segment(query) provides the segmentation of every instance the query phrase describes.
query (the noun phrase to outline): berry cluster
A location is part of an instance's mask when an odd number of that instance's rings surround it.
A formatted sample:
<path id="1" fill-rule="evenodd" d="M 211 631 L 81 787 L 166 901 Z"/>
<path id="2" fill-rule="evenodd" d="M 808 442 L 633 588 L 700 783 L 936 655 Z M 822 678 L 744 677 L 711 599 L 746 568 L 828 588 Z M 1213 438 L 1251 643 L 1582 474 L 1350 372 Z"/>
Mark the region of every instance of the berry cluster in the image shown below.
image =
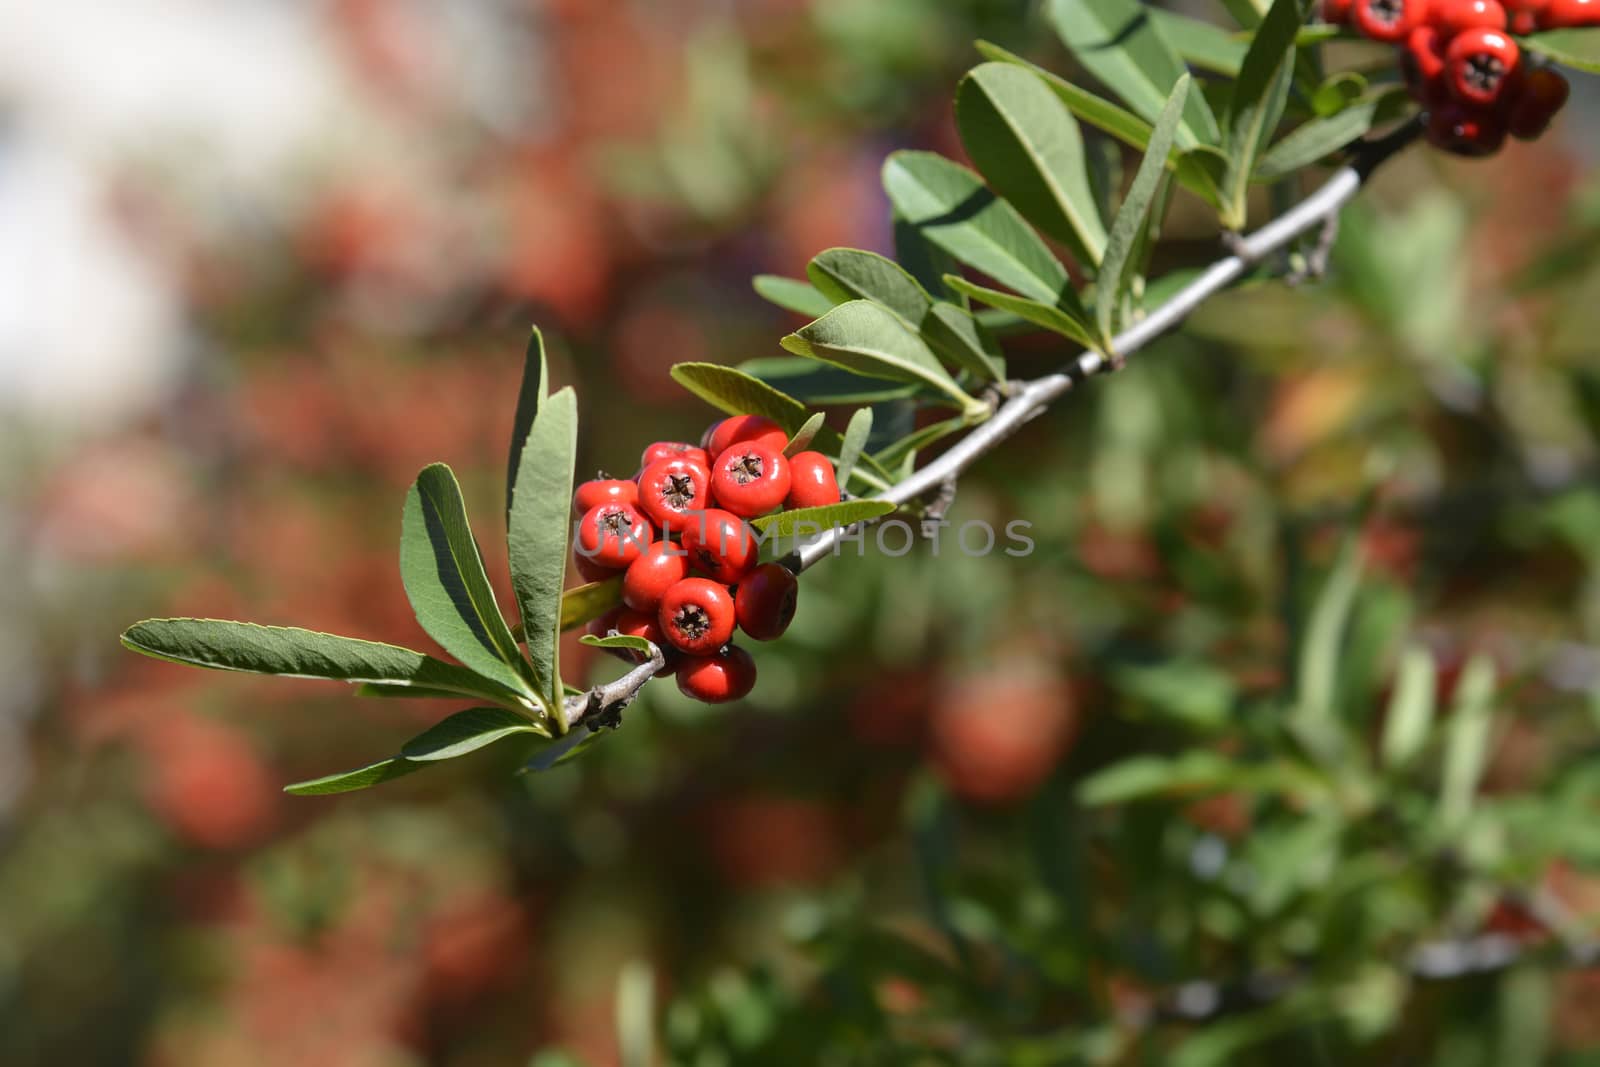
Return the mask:
<path id="1" fill-rule="evenodd" d="M 1322 0 L 1322 18 L 1329 23 L 1351 26 L 1368 38 L 1398 45 L 1408 89 L 1427 111 L 1429 141 L 1437 147 L 1464 156 L 1487 156 L 1498 150 L 1508 135 L 1528 141 L 1541 135 L 1568 99 L 1569 84 L 1557 70 L 1529 65 L 1513 35 L 1549 29 L 1600 25 L 1600 0 Z"/>
<path id="2" fill-rule="evenodd" d="M 830 459 L 816 451 L 784 455 L 790 439 L 778 424 L 761 416 L 741 414 L 709 426 L 698 447 L 679 442 L 656 442 L 643 451 L 640 473 L 632 480 L 602 478 L 579 485 L 573 504 L 580 517 L 573 551 L 577 569 L 586 581 L 602 581 L 621 573 L 623 606 L 590 623 L 589 632 L 601 637 L 612 632 L 646 638 L 661 648 L 683 694 L 710 703 L 738 700 L 753 689 L 757 671 L 748 653 L 730 643 L 736 628 L 757 640 L 770 641 L 783 635 L 795 613 L 798 587 L 795 574 L 779 563 L 759 563 L 758 543 L 744 521 L 783 508 L 810 508 L 839 503 L 841 495 Z"/>

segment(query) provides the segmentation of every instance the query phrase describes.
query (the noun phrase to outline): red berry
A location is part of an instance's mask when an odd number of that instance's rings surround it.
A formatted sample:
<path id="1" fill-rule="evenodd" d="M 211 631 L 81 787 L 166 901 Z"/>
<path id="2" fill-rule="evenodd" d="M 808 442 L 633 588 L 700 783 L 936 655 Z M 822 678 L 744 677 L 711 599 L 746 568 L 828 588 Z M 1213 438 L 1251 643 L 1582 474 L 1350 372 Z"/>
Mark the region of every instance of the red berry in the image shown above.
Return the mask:
<path id="1" fill-rule="evenodd" d="M 644 638 L 657 646 L 662 651 L 666 666 L 657 674 L 669 674 L 676 670 L 682 657 L 666 638 L 660 626 L 655 611 L 645 612 L 625 608 L 617 611 L 612 627 L 620 634 Z M 625 660 L 636 664 L 645 662 L 648 658 L 645 654 L 626 649 L 614 650 Z"/>
<path id="2" fill-rule="evenodd" d="M 738 584 L 735 596 L 736 622 L 751 637 L 761 641 L 775 640 L 785 632 L 793 619 L 797 605 L 798 583 L 794 573 L 779 563 L 768 563 L 759 566 Z"/>
<path id="3" fill-rule="evenodd" d="M 607 636 L 614 629 L 620 616 L 624 609 L 620 607 L 613 607 L 585 625 L 585 633 L 597 637 Z"/>
<path id="4" fill-rule="evenodd" d="M 1429 14 L 1429 20 L 1447 39 L 1467 30 L 1481 28 L 1503 31 L 1507 28 L 1507 11 L 1499 0 L 1433 0 Z"/>
<path id="5" fill-rule="evenodd" d="M 1538 15 L 1538 28 L 1545 29 L 1574 28 L 1600 26 L 1600 0 L 1551 0 Z"/>
<path id="6" fill-rule="evenodd" d="M 1418 27 L 1411 32 L 1401 53 L 1401 67 L 1407 86 L 1414 98 L 1430 106 L 1444 103 L 1449 97 L 1444 82 L 1446 41 L 1436 27 L 1427 25 Z"/>
<path id="7" fill-rule="evenodd" d="M 1472 107 L 1452 101 L 1430 111 L 1428 118 L 1427 137 L 1435 147 L 1466 157 L 1482 157 L 1494 154 L 1503 143 L 1506 131 L 1504 123 L 1495 113 L 1485 109 Z"/>
<path id="8" fill-rule="evenodd" d="M 793 508 L 806 508 L 824 506 L 840 503 L 841 495 L 832 462 L 820 452 L 806 451 L 798 453 L 789 459 L 791 483 L 785 506 Z"/>
<path id="9" fill-rule="evenodd" d="M 1334 25 L 1343 25 L 1349 23 L 1353 6 L 1353 0 L 1322 0 L 1320 7 L 1320 17 L 1323 22 Z"/>
<path id="10" fill-rule="evenodd" d="M 707 655 L 727 644 L 733 633 L 736 617 L 733 597 L 724 586 L 705 578 L 686 578 L 668 589 L 661 601 L 658 611 L 658 620 L 666 640 L 680 650 L 695 655 Z"/>
<path id="11" fill-rule="evenodd" d="M 579 523 L 577 554 L 585 556 L 603 566 L 620 569 L 632 563 L 654 541 L 654 532 L 648 520 L 632 504 L 600 504 L 587 511 Z"/>
<path id="12" fill-rule="evenodd" d="M 707 509 L 697 515 L 683 531 L 682 542 L 691 566 L 725 584 L 735 584 L 756 565 L 759 547 L 751 532 L 738 516 L 722 509 Z"/>
<path id="13" fill-rule="evenodd" d="M 1428 0 L 1355 0 L 1352 13 L 1352 20 L 1359 31 L 1370 39 L 1391 43 L 1403 41 L 1414 28 L 1427 20 L 1429 9 Z"/>
<path id="14" fill-rule="evenodd" d="M 1507 84 L 1517 73 L 1520 60 L 1520 49 L 1510 36 L 1500 31 L 1485 29 L 1470 29 L 1455 37 L 1449 45 L 1446 54 L 1446 80 L 1452 92 L 1463 102 L 1488 107 L 1498 103 Z"/>
<path id="15" fill-rule="evenodd" d="M 1509 13 L 1509 27 L 1512 32 L 1519 35 L 1527 35 L 1536 32 L 1539 27 L 1539 19 L 1543 11 L 1549 6 L 1550 0 L 1502 0 Z"/>
<path id="16" fill-rule="evenodd" d="M 638 494 L 637 486 L 633 481 L 618 479 L 596 479 L 581 483 L 577 488 L 574 495 L 574 510 L 576 514 L 581 515 L 598 505 L 604 503 L 622 503 L 633 504 L 637 502 Z"/>
<path id="17" fill-rule="evenodd" d="M 1565 104 L 1570 93 L 1570 86 L 1564 76 L 1551 68 L 1539 68 L 1529 73 L 1521 92 L 1512 107 L 1507 124 L 1509 134 L 1522 140 L 1534 140 L 1546 130 L 1550 122 Z"/>
<path id="18" fill-rule="evenodd" d="M 693 459 L 679 457 L 659 460 L 645 469 L 639 477 L 640 506 L 647 516 L 662 529 L 672 531 L 681 530 L 690 520 L 690 514 L 704 509 L 710 504 L 710 473 L 706 467 Z"/>
<path id="19" fill-rule="evenodd" d="M 722 703 L 742 699 L 753 690 L 756 679 L 756 666 L 748 653 L 737 647 L 731 646 L 716 654 L 686 659 L 678 670 L 677 685 L 684 695 L 706 703 Z"/>
<path id="20" fill-rule="evenodd" d="M 622 599 L 627 606 L 641 612 L 655 612 L 668 589 L 688 576 L 688 556 L 686 551 L 669 541 L 660 541 L 650 546 L 625 570 L 622 585 Z"/>
<path id="21" fill-rule="evenodd" d="M 790 491 L 792 481 L 788 460 L 780 453 L 756 442 L 742 442 L 719 454 L 712 471 L 711 489 L 715 500 L 726 510 L 747 518 L 761 515 L 783 504 Z"/>
<path id="22" fill-rule="evenodd" d="M 736 443 L 758 443 L 780 453 L 788 446 L 788 435 L 779 424 L 768 418 L 756 415 L 740 415 L 725 419 L 711 428 L 706 439 L 705 449 L 709 456 L 716 457 Z"/>
<path id="23" fill-rule="evenodd" d="M 574 546 L 573 557 L 575 568 L 585 583 L 593 583 L 605 581 L 617 576 L 618 571 L 584 555 Z"/>
<path id="24" fill-rule="evenodd" d="M 709 466 L 709 457 L 704 449 L 682 442 L 659 441 L 647 446 L 642 454 L 640 464 L 641 469 L 647 468 L 659 460 L 679 458 L 696 460 L 703 466 Z"/>

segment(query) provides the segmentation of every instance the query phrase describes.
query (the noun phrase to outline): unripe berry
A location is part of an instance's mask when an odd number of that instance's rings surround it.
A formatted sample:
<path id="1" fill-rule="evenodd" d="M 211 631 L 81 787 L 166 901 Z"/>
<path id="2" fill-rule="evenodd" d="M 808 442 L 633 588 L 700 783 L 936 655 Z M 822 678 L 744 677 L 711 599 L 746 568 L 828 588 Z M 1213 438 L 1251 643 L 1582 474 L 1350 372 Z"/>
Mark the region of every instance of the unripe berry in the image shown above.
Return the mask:
<path id="1" fill-rule="evenodd" d="M 579 523 L 577 552 L 603 566 L 619 570 L 632 563 L 654 540 L 654 532 L 648 520 L 632 504 L 600 504 L 587 511 Z"/>
<path id="2" fill-rule="evenodd" d="M 649 547 L 625 570 L 622 586 L 622 599 L 627 606 L 641 612 L 655 612 L 667 590 L 688 576 L 689 561 L 686 551 L 669 541 L 659 541 Z"/>
<path id="3" fill-rule="evenodd" d="M 710 475 L 707 468 L 694 459 L 679 457 L 659 460 L 645 469 L 639 476 L 639 506 L 660 529 L 671 531 L 682 530 L 693 514 L 706 508 L 710 502 Z"/>
<path id="4" fill-rule="evenodd" d="M 779 424 L 768 418 L 756 415 L 740 415 L 728 418 L 714 425 L 708 432 L 704 446 L 708 455 L 714 458 L 734 445 L 741 443 L 758 443 L 780 453 L 788 446 L 788 435 Z"/>
<path id="5" fill-rule="evenodd" d="M 667 590 L 658 608 L 658 620 L 666 640 L 680 650 L 693 655 L 708 655 L 727 643 L 732 636 L 736 620 L 733 598 L 725 586 L 704 578 L 686 578 Z"/>
<path id="6" fill-rule="evenodd" d="M 755 640 L 774 641 L 785 632 L 792 621 L 797 606 L 798 584 L 795 574 L 779 563 L 767 563 L 759 566 L 739 582 L 735 596 L 736 619 L 740 628 Z"/>
<path id="7" fill-rule="evenodd" d="M 756 680 L 756 668 L 751 656 L 741 648 L 731 646 L 713 655 L 687 658 L 678 669 L 677 682 L 680 692 L 689 697 L 707 703 L 722 703 L 742 699 L 753 690 Z"/>
<path id="8" fill-rule="evenodd" d="M 754 537 L 738 516 L 722 509 L 708 509 L 695 516 L 682 533 L 683 549 L 688 552 L 691 566 L 722 583 L 735 584 L 757 564 L 759 547 Z"/>
<path id="9" fill-rule="evenodd" d="M 1402 42 L 1414 28 L 1427 20 L 1429 9 L 1428 0 L 1355 0 L 1351 17 L 1356 28 L 1364 35 L 1374 40 L 1392 43 Z"/>
<path id="10" fill-rule="evenodd" d="M 633 481 L 620 479 L 596 479 L 581 483 L 577 488 L 574 495 L 574 514 L 582 515 L 598 505 L 604 503 L 635 504 L 638 499 L 638 487 Z"/>
<path id="11" fill-rule="evenodd" d="M 645 448 L 642 454 L 640 464 L 641 471 L 659 460 L 677 458 L 694 460 L 705 466 L 709 467 L 709 457 L 704 449 L 682 442 L 661 441 L 653 443 Z"/>
<path id="12" fill-rule="evenodd" d="M 737 515 L 748 518 L 763 514 L 781 505 L 792 487 L 788 460 L 779 452 L 755 442 L 744 442 L 735 445 L 718 455 L 713 468 L 711 485 L 713 497 L 721 507 Z"/>
<path id="13" fill-rule="evenodd" d="M 798 453 L 789 459 L 791 483 L 785 506 L 792 508 L 806 508 L 824 506 L 840 503 L 841 495 L 832 462 L 820 452 L 806 451 Z"/>
<path id="14" fill-rule="evenodd" d="M 1500 31 L 1485 29 L 1470 29 L 1451 40 L 1446 53 L 1446 80 L 1452 92 L 1464 103 L 1490 108 L 1499 102 L 1509 81 L 1517 76 L 1521 50 L 1510 36 Z"/>

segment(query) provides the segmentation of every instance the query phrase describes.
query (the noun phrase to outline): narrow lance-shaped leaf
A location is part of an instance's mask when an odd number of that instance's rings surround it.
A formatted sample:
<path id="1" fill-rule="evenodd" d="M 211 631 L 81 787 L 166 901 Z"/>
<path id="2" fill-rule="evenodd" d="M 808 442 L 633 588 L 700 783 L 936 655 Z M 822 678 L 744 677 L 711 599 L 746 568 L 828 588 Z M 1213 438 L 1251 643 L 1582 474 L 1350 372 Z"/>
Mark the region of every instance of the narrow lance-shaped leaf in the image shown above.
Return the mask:
<path id="1" fill-rule="evenodd" d="M 873 252 L 846 248 L 832 248 L 819 254 L 808 264 L 807 272 L 814 286 L 835 305 L 858 299 L 874 300 L 899 316 L 909 329 L 916 331 L 933 300 L 919 283 L 897 263 Z"/>
<path id="2" fill-rule="evenodd" d="M 1308 121 L 1280 140 L 1259 159 L 1253 176 L 1256 181 L 1271 181 L 1285 177 L 1334 153 L 1366 134 L 1373 126 L 1383 102 L 1381 98 L 1361 101 L 1325 118 Z"/>
<path id="3" fill-rule="evenodd" d="M 836 473 L 838 482 L 841 487 L 847 484 L 864 449 L 871 432 L 873 420 L 873 411 L 870 407 L 858 409 L 852 416 L 847 426 L 840 451 Z"/>
<path id="4" fill-rule="evenodd" d="M 944 283 L 952 289 L 997 308 L 1013 313 L 1028 321 L 1062 335 L 1086 347 L 1096 347 L 1099 342 L 1085 313 L 1074 314 L 1052 305 L 981 286 L 956 276 L 947 276 Z"/>
<path id="5" fill-rule="evenodd" d="M 1600 73 L 1600 27 L 1563 29 L 1533 35 L 1520 39 L 1523 47 L 1547 57 L 1558 63 L 1589 73 Z"/>
<path id="6" fill-rule="evenodd" d="M 1249 48 L 1249 42 L 1210 22 L 1151 6 L 1146 9 L 1166 40 L 1170 42 L 1181 58 L 1196 67 L 1229 77 L 1237 77 Z"/>
<path id="7" fill-rule="evenodd" d="M 1381 745 L 1382 761 L 1388 769 L 1397 769 L 1406 766 L 1420 753 L 1426 742 L 1435 711 L 1436 665 L 1426 648 L 1414 647 L 1406 650 L 1399 665 L 1395 687 L 1387 708 Z"/>
<path id="8" fill-rule="evenodd" d="M 282 676 L 438 690 L 526 706 L 521 696 L 463 667 L 398 646 L 300 629 L 221 620 L 175 618 L 143 620 L 126 630 L 121 641 L 130 650 L 157 658 L 203 668 Z"/>
<path id="9" fill-rule="evenodd" d="M 1097 311 L 1097 324 L 1102 342 L 1108 349 L 1114 332 L 1115 316 L 1125 293 L 1131 256 L 1138 241 L 1165 170 L 1165 160 L 1182 113 L 1183 103 L 1189 92 L 1190 78 L 1186 73 L 1178 81 L 1154 129 L 1149 149 L 1120 208 L 1112 229 L 1101 274 Z"/>
<path id="10" fill-rule="evenodd" d="M 1187 70 L 1140 0 L 1050 0 L 1047 11 L 1052 25 L 1075 58 L 1103 84 L 1120 96 L 1132 110 L 1152 123 L 1161 112 L 1176 82 Z M 1190 94 L 1176 134 L 1177 145 L 1187 149 L 1203 144 L 1215 145 L 1221 141 L 1221 131 L 1202 93 Z"/>
<path id="11" fill-rule="evenodd" d="M 918 389 L 917 385 L 865 378 L 845 370 L 806 359 L 786 355 L 779 357 L 766 357 L 745 361 L 735 369 L 781 391 L 806 404 L 821 406 L 870 403 L 912 396 Z M 827 313 L 826 307 L 817 317 Z"/>
<path id="12" fill-rule="evenodd" d="M 671 370 L 671 377 L 687 390 L 712 406 L 730 414 L 757 414 L 773 419 L 788 432 L 798 429 L 808 416 L 805 405 L 772 386 L 734 368 L 711 363 L 689 362 L 677 364 Z"/>
<path id="13" fill-rule="evenodd" d="M 509 448 L 506 487 L 506 514 L 508 523 L 524 445 L 529 431 L 549 390 L 548 366 L 541 330 L 533 327 L 526 351 L 523 372 Z"/>
<path id="14" fill-rule="evenodd" d="M 924 448 L 971 425 L 971 420 L 958 416 L 921 427 L 877 454 L 876 459 L 885 466 L 892 468 Z"/>
<path id="15" fill-rule="evenodd" d="M 1275 0 L 1251 43 L 1234 86 L 1227 115 L 1227 154 L 1230 161 L 1224 189 L 1223 224 L 1235 230 L 1243 227 L 1246 220 L 1248 186 L 1259 156 L 1273 136 L 1286 104 L 1294 72 L 1295 35 L 1305 19 L 1301 0 Z"/>
<path id="16" fill-rule="evenodd" d="M 284 787 L 284 793 L 300 796 L 333 795 L 365 789 L 424 769 L 429 764 L 410 761 L 398 755 L 352 770 L 292 784 Z"/>
<path id="17" fill-rule="evenodd" d="M 781 308 L 812 318 L 825 314 L 832 302 L 806 281 L 768 274 L 755 276 L 752 284 L 756 292 L 769 302 Z"/>
<path id="18" fill-rule="evenodd" d="M 791 457 L 807 449 L 824 425 L 825 417 L 823 413 L 819 412 L 814 414 L 796 431 L 792 434 L 784 452 L 784 456 Z"/>
<path id="19" fill-rule="evenodd" d="M 927 345 L 890 311 L 871 301 L 857 300 L 838 306 L 827 315 L 783 339 L 782 347 L 798 355 L 841 366 L 864 375 L 902 381 L 919 381 L 947 395 L 964 409 L 973 409 L 981 403 L 966 394 L 942 366 Z"/>
<path id="20" fill-rule="evenodd" d="M 400 548 L 400 569 L 407 596 L 423 629 L 465 665 L 504 686 L 530 693 L 521 652 L 499 609 L 467 517 L 460 489 L 452 472 L 442 463 L 424 468 L 406 497 Z"/>
<path id="21" fill-rule="evenodd" d="M 569 386 L 548 397 L 528 435 L 520 463 L 518 482 L 513 501 L 508 548 L 513 583 L 518 599 L 528 653 L 541 694 L 559 723 L 562 716 L 558 645 L 576 451 L 578 423 L 575 394 Z"/>
<path id="22" fill-rule="evenodd" d="M 1347 625 L 1356 599 L 1362 570 L 1361 557 L 1356 543 L 1350 539 L 1344 546 L 1313 607 L 1299 655 L 1297 703 L 1290 722 L 1303 742 L 1320 758 L 1326 760 L 1336 756 L 1341 743 L 1335 716 L 1338 692 L 1340 651 L 1345 641 Z"/>
<path id="23" fill-rule="evenodd" d="M 1045 233 L 1066 245 L 1080 261 L 1091 268 L 1100 265 L 1107 237 L 1087 175 L 1083 141 L 1077 123 L 1070 110 L 1040 79 L 1020 67 L 992 61 L 973 69 L 961 82 L 956 101 L 957 122 L 964 147 L 986 180 L 1028 220 Z"/>
<path id="24" fill-rule="evenodd" d="M 642 637 L 618 633 L 601 637 L 587 634 L 580 637 L 580 643 L 586 646 L 604 649 L 622 649 L 643 653 L 647 656 L 650 654 L 651 642 Z"/>
<path id="25" fill-rule="evenodd" d="M 502 740 L 519 735 L 548 738 L 549 734 L 524 717 L 501 708 L 472 708 L 453 714 L 405 743 L 401 749 L 401 756 L 408 760 L 426 762 L 450 759 L 469 754 Z"/>
<path id="26" fill-rule="evenodd" d="M 604 614 L 621 603 L 622 574 L 613 578 L 572 588 L 563 593 L 561 612 L 561 630 L 566 631 L 582 625 Z"/>
<path id="27" fill-rule="evenodd" d="M 922 322 L 921 333 L 929 345 L 946 360 L 986 381 L 997 382 L 1005 379 L 1005 362 L 999 346 L 987 328 L 974 315 L 947 300 L 932 304 Z"/>
<path id="28" fill-rule="evenodd" d="M 809 508 L 792 509 L 756 518 L 750 521 L 751 527 L 765 536 L 790 537 L 798 532 L 807 534 L 820 532 L 836 526 L 846 527 L 891 513 L 897 508 L 887 500 L 855 500 Z"/>
<path id="29" fill-rule="evenodd" d="M 1495 669 L 1492 660 L 1479 654 L 1467 662 L 1459 680 L 1447 731 L 1441 779 L 1438 814 L 1442 828 L 1448 831 L 1458 829 L 1470 813 L 1477 790 L 1488 761 L 1494 717 L 1493 701 L 1495 680 Z"/>

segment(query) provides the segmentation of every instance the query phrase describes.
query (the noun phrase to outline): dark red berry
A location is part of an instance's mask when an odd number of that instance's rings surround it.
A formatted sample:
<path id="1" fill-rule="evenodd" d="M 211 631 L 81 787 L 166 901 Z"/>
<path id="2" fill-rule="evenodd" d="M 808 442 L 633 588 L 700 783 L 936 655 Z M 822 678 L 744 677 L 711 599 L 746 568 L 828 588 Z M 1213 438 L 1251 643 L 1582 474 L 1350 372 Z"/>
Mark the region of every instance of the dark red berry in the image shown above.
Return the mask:
<path id="1" fill-rule="evenodd" d="M 783 504 L 788 495 L 792 483 L 788 460 L 780 453 L 756 442 L 741 442 L 719 454 L 714 464 L 711 485 L 712 495 L 721 507 L 737 515 L 748 518 L 763 514 Z"/>
<path id="2" fill-rule="evenodd" d="M 661 628 L 655 611 L 645 612 L 624 608 L 617 612 L 613 627 L 619 634 L 643 638 L 653 643 L 662 651 L 666 666 L 657 675 L 669 674 L 677 669 L 682 657 L 666 638 Z M 646 654 L 626 649 L 615 650 L 624 659 L 635 664 L 645 662 L 648 658 Z"/>
<path id="3" fill-rule="evenodd" d="M 676 531 L 684 527 L 692 514 L 709 507 L 711 497 L 709 469 L 696 460 L 679 457 L 659 460 L 647 467 L 639 476 L 639 506 L 652 521 L 663 530 Z"/>
<path id="4" fill-rule="evenodd" d="M 1565 104 L 1570 93 L 1570 86 L 1564 76 L 1551 68 L 1540 68 L 1530 72 L 1520 93 L 1510 112 L 1507 124 L 1508 132 L 1519 139 L 1532 140 L 1543 134 L 1555 116 Z"/>
<path id="5" fill-rule="evenodd" d="M 1504 31 L 1508 22 L 1506 9 L 1499 0 L 1433 0 L 1428 20 L 1448 39 L 1469 29 L 1482 28 Z"/>
<path id="6" fill-rule="evenodd" d="M 631 504 L 600 504 L 591 509 L 580 519 L 576 552 L 605 567 L 620 569 L 632 563 L 654 541 L 654 532 L 647 518 Z"/>
<path id="7" fill-rule="evenodd" d="M 1600 26 L 1600 0 L 1552 0 L 1538 13 L 1538 28 L 1545 29 L 1578 28 Z"/>
<path id="8" fill-rule="evenodd" d="M 1443 150 L 1469 158 L 1485 157 L 1496 152 L 1503 143 L 1506 132 L 1504 123 L 1494 112 L 1452 101 L 1431 110 L 1428 117 L 1427 136 L 1431 144 Z"/>
<path id="9" fill-rule="evenodd" d="M 1402 42 L 1415 27 L 1424 23 L 1427 19 L 1429 7 L 1427 0 L 1355 0 L 1351 17 L 1356 28 L 1364 35 L 1374 40 L 1392 43 Z"/>
<path id="10" fill-rule="evenodd" d="M 736 620 L 741 629 L 756 640 L 771 641 L 781 636 L 791 623 L 797 606 L 798 584 L 795 574 L 779 563 L 767 563 L 759 566 L 739 582 L 735 596 Z"/>
<path id="11" fill-rule="evenodd" d="M 659 460 L 679 458 L 695 460 L 704 466 L 709 466 L 709 457 L 703 448 L 682 442 L 658 441 L 646 447 L 642 454 L 640 464 L 641 469 L 647 468 Z"/>
<path id="12" fill-rule="evenodd" d="M 1446 40 L 1435 26 L 1427 25 L 1418 27 L 1411 32 L 1401 53 L 1402 74 L 1413 97 L 1427 105 L 1432 106 L 1444 103 L 1449 97 L 1444 81 Z"/>
<path id="13" fill-rule="evenodd" d="M 593 583 L 605 581 L 617 576 L 620 572 L 584 555 L 574 546 L 573 558 L 576 571 L 585 583 Z"/>
<path id="14" fill-rule="evenodd" d="M 678 670 L 677 681 L 680 692 L 693 699 L 707 703 L 722 703 L 742 699 L 753 690 L 756 680 L 756 666 L 748 653 L 737 647 L 731 646 L 714 655 L 686 658 Z"/>
<path id="15" fill-rule="evenodd" d="M 805 508 L 825 506 L 840 503 L 841 495 L 832 462 L 820 452 L 804 451 L 789 458 L 791 483 L 785 506 L 792 508 Z"/>
<path id="16" fill-rule="evenodd" d="M 741 443 L 758 443 L 780 453 L 788 446 L 788 435 L 778 423 L 766 417 L 754 415 L 732 416 L 714 425 L 708 433 L 704 447 L 708 455 L 714 458 L 734 445 Z"/>
<path id="17" fill-rule="evenodd" d="M 1323 22 L 1334 25 L 1341 25 L 1348 24 L 1351 18 L 1353 5 L 1353 0 L 1322 0 L 1320 7 L 1320 17 Z"/>
<path id="18" fill-rule="evenodd" d="M 668 589 L 688 576 L 689 559 L 686 550 L 669 541 L 659 541 L 649 547 L 625 570 L 622 586 L 622 599 L 627 606 L 641 612 L 655 612 Z"/>
<path id="19" fill-rule="evenodd" d="M 1498 103 L 1509 80 L 1517 74 L 1520 60 L 1520 49 L 1514 40 L 1504 32 L 1486 29 L 1471 29 L 1460 34 L 1451 41 L 1446 52 L 1446 81 L 1454 95 L 1462 102 L 1483 107 L 1491 107 Z"/>
<path id="20" fill-rule="evenodd" d="M 599 504 L 608 503 L 622 503 L 633 504 L 637 502 L 638 492 L 637 486 L 633 481 L 618 479 L 596 479 L 581 483 L 577 488 L 574 495 L 574 512 L 580 516 Z"/>
<path id="21" fill-rule="evenodd" d="M 682 532 L 682 546 L 689 554 L 690 566 L 724 584 L 735 584 L 757 564 L 759 547 L 752 533 L 739 517 L 727 511 L 713 508 L 699 513 Z"/>
<path id="22" fill-rule="evenodd" d="M 726 644 L 733 634 L 736 618 L 733 598 L 726 587 L 708 579 L 700 578 L 686 578 L 668 589 L 661 601 L 658 611 L 658 620 L 666 640 L 680 650 L 693 655 L 708 655 Z"/>

